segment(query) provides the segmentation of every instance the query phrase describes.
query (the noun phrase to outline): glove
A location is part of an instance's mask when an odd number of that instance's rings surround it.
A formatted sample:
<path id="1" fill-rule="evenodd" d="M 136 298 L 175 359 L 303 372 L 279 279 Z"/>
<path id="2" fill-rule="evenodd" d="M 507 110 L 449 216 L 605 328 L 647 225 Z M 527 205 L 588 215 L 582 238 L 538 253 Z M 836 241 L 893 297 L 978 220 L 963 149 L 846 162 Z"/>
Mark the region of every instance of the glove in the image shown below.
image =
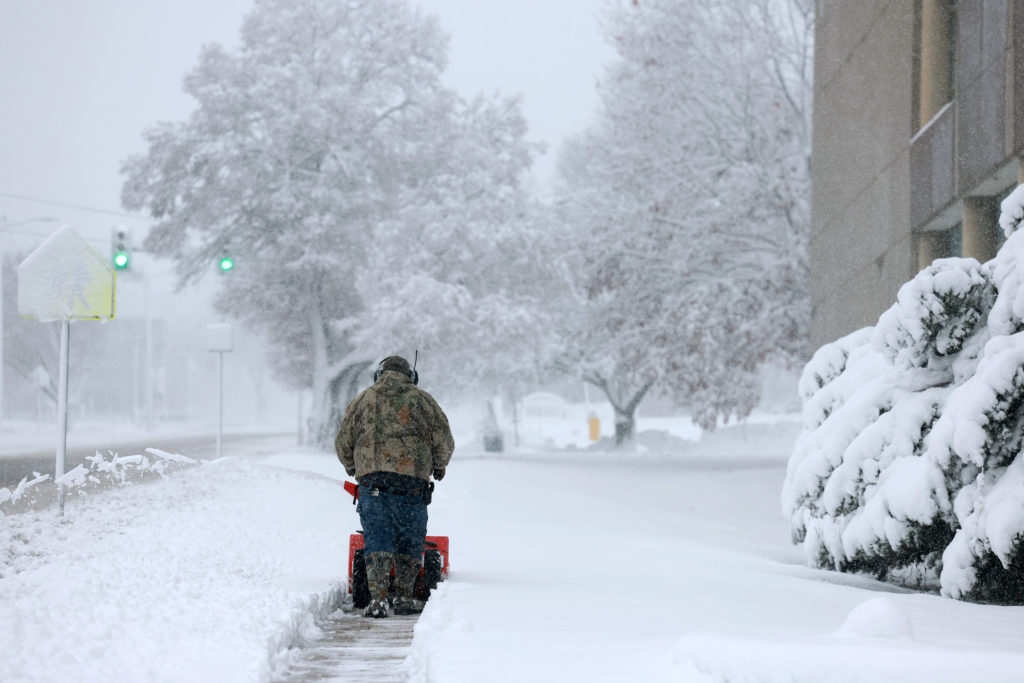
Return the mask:
<path id="1" fill-rule="evenodd" d="M 432 473 L 435 480 L 439 481 L 444 478 L 446 472 L 445 468 L 435 468 Z"/>
<path id="2" fill-rule="evenodd" d="M 350 469 L 346 468 L 346 474 L 351 477 L 355 477 L 356 471 L 354 467 Z"/>

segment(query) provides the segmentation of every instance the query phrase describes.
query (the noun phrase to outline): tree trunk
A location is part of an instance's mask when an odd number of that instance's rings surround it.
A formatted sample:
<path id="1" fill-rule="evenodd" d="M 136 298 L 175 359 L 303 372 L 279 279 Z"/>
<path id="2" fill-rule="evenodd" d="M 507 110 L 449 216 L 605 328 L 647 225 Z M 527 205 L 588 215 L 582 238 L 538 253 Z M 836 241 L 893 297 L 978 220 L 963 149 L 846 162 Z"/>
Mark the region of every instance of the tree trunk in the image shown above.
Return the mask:
<path id="1" fill-rule="evenodd" d="M 620 383 L 609 380 L 599 375 L 584 377 L 584 380 L 601 390 L 608 399 L 614 411 L 615 427 L 615 447 L 620 447 L 631 442 L 635 436 L 635 411 L 646 394 L 653 385 L 653 382 L 647 382 L 634 392 Z"/>
<path id="2" fill-rule="evenodd" d="M 314 308 L 309 311 L 309 326 L 313 361 L 312 384 L 312 396 L 313 400 L 308 421 L 305 441 L 306 445 L 314 445 L 322 447 L 326 444 L 322 438 L 325 425 L 328 421 L 328 413 L 330 405 L 329 389 L 332 378 L 328 376 L 328 359 L 326 331 L 318 309 Z"/>
<path id="3" fill-rule="evenodd" d="M 627 414 L 619 410 L 618 406 L 612 405 L 615 410 L 615 443 L 617 447 L 632 441 L 635 436 L 635 410 Z"/>
<path id="4" fill-rule="evenodd" d="M 304 445 L 311 445 L 327 450 L 333 450 L 333 444 L 347 405 L 355 398 L 359 389 L 358 383 L 360 374 L 371 364 L 371 360 L 361 360 L 342 365 L 332 365 L 328 356 L 328 342 L 327 331 L 318 312 L 311 309 L 309 316 L 310 335 L 313 352 L 313 372 L 312 383 L 313 403 L 310 410 L 304 441 Z"/>
<path id="5" fill-rule="evenodd" d="M 315 438 L 314 445 L 327 450 L 333 450 L 334 441 L 348 405 L 359 392 L 358 379 L 361 373 L 370 365 L 372 361 L 360 361 L 346 366 L 327 382 L 326 392 L 320 421 L 313 431 Z"/>

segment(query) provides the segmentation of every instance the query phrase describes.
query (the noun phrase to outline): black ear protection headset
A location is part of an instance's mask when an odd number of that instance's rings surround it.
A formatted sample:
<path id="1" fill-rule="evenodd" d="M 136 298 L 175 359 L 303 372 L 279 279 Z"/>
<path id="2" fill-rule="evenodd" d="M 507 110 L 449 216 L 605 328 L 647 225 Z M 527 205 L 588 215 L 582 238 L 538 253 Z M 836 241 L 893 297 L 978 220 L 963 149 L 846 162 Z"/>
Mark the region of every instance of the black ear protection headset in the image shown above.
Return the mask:
<path id="1" fill-rule="evenodd" d="M 414 362 L 408 374 L 414 385 L 418 385 L 418 374 L 416 370 L 416 365 L 418 362 L 418 348 L 415 353 Z M 376 382 L 380 377 L 384 371 L 384 364 L 392 357 L 388 357 L 381 360 L 374 372 L 373 377 L 373 381 Z"/>

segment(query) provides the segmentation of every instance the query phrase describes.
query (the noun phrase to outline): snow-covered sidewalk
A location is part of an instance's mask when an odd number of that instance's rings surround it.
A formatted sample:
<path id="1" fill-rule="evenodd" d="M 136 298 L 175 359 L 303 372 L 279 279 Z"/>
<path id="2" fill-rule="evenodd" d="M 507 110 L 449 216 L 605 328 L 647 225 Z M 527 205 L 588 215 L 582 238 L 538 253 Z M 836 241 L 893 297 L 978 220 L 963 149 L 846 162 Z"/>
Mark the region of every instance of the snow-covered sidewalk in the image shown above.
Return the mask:
<path id="1" fill-rule="evenodd" d="M 697 444 L 678 441 L 671 453 L 552 453 L 462 460 L 452 466 L 431 521 L 434 531 L 452 535 L 453 577 L 419 620 L 411 660 L 417 682 L 478 681 L 518 683 L 523 681 L 768 682 L 953 683 L 1019 681 L 1024 670 L 1024 608 L 975 605 L 896 589 L 867 578 L 806 569 L 802 552 L 790 544 L 788 526 L 781 514 L 779 495 L 795 424 L 779 424 L 724 430 Z"/>
<path id="2" fill-rule="evenodd" d="M 697 443 L 661 435 L 650 450 L 624 454 L 566 450 L 483 453 L 464 438 L 431 508 L 430 531 L 452 537 L 452 575 L 430 601 L 418 624 L 404 673 L 416 683 L 558 681 L 885 681 L 914 682 L 1019 681 L 1024 665 L 1024 608 L 983 606 L 901 591 L 865 578 L 807 570 L 800 551 L 791 545 L 778 496 L 797 425 L 787 423 L 726 430 Z M 0 681 L 271 681 L 295 655 L 290 648 L 317 636 L 313 615 L 332 611 L 343 592 L 348 536 L 359 525 L 350 499 L 340 486 L 342 472 L 333 455 L 296 448 L 257 458 L 235 457 L 188 467 L 155 482 L 122 487 L 97 496 L 71 496 L 63 521 L 50 511 L 0 517 Z"/>

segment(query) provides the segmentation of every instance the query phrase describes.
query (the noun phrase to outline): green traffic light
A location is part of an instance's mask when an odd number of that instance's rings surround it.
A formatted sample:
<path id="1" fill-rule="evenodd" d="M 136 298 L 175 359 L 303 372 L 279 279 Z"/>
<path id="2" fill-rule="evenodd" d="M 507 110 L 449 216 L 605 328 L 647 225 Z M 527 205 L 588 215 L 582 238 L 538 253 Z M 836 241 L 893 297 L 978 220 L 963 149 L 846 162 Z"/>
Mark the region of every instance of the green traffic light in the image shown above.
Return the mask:
<path id="1" fill-rule="evenodd" d="M 234 261 L 229 257 L 225 257 L 220 258 L 219 264 L 219 268 L 221 272 L 227 272 L 231 271 L 234 267 Z"/>
<path id="2" fill-rule="evenodd" d="M 129 255 L 123 251 L 118 251 L 113 256 L 113 264 L 117 270 L 123 270 L 128 267 L 130 260 Z"/>

